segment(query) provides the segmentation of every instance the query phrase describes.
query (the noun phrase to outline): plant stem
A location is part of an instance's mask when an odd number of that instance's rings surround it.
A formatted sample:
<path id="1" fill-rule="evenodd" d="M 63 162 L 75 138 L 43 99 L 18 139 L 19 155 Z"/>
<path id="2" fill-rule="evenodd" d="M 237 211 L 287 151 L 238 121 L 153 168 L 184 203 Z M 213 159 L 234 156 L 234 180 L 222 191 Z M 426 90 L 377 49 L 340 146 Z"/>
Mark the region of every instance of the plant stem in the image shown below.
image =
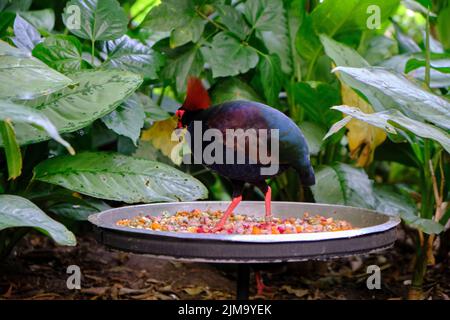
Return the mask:
<path id="1" fill-rule="evenodd" d="M 430 87 L 430 29 L 429 14 L 429 10 L 427 11 L 426 22 L 426 28 L 425 53 L 426 57 L 425 74 L 425 82 L 428 87 Z"/>
<path id="2" fill-rule="evenodd" d="M 91 39 L 91 63 L 92 67 L 94 67 L 94 63 L 95 51 L 95 40 Z"/>

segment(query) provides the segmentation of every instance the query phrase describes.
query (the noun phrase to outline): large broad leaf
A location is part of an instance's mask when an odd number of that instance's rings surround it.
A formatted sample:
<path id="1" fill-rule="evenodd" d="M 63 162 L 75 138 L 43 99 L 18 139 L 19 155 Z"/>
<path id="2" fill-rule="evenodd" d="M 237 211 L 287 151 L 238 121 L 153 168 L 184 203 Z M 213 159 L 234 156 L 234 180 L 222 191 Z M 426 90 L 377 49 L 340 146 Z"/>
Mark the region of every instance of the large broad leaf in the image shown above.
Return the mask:
<path id="1" fill-rule="evenodd" d="M 36 46 L 33 51 L 33 55 L 51 67 L 63 73 L 72 73 L 88 67 L 89 64 L 82 58 L 82 47 L 80 42 L 76 37 L 64 35 L 54 35 L 47 38 L 41 43 Z"/>
<path id="2" fill-rule="evenodd" d="M 25 19 L 35 27 L 39 30 L 44 30 L 49 32 L 53 30 L 55 23 L 55 14 L 53 9 L 47 9 L 38 10 L 30 11 L 24 11 L 20 13 L 24 19 Z"/>
<path id="3" fill-rule="evenodd" d="M 372 126 L 365 122 L 355 119 L 353 119 L 347 123 L 348 132 L 347 136 L 351 158 L 357 159 L 357 166 L 364 167 L 368 166 L 373 161 L 375 149 L 386 140 L 386 134 L 382 129 Z M 373 107 L 369 104 L 352 89 L 342 82 L 341 89 L 342 102 L 347 105 L 355 107 L 365 113 L 373 113 Z"/>
<path id="4" fill-rule="evenodd" d="M 354 67 L 368 67 L 371 65 L 353 49 L 336 41 L 329 37 L 324 34 L 320 34 L 320 39 L 324 47 L 326 54 L 334 61 L 337 66 Z"/>
<path id="5" fill-rule="evenodd" d="M 400 112 L 396 110 L 389 110 L 384 112 L 370 113 L 365 113 L 360 110 L 359 109 L 347 106 L 336 106 L 331 109 L 338 110 L 354 118 L 368 123 L 379 128 L 381 128 L 387 132 L 393 134 L 398 134 L 396 127 L 398 128 L 409 131 L 418 136 L 434 140 L 441 144 L 446 151 L 450 153 L 450 135 L 446 132 L 432 125 L 408 118 Z M 325 139 L 345 125 L 345 123 L 337 123 L 324 138 Z"/>
<path id="6" fill-rule="evenodd" d="M 348 131 L 347 135 L 351 157 L 357 160 L 357 166 L 364 167 L 368 165 L 373 161 L 375 148 L 382 143 L 386 139 L 386 135 L 383 130 L 353 118 L 349 123 L 345 120 Z M 326 54 L 332 58 L 336 64 L 340 66 L 363 67 L 369 66 L 368 62 L 364 59 L 353 49 L 333 40 L 325 35 L 321 35 L 320 38 L 325 50 Z M 356 107 L 366 113 L 371 113 L 374 111 L 371 105 L 341 80 L 341 91 L 342 103 L 351 106 Z"/>
<path id="7" fill-rule="evenodd" d="M 282 87 L 283 77 L 280 60 L 277 55 L 268 55 L 262 56 L 258 65 L 258 70 L 260 75 L 260 79 L 266 99 L 269 104 L 273 106 L 277 105 L 279 100 L 278 97 Z"/>
<path id="8" fill-rule="evenodd" d="M 348 78 L 342 78 L 350 86 L 361 91 L 367 98 L 376 111 L 380 111 L 391 108 L 397 108 L 409 117 L 420 120 L 426 120 L 439 126 L 446 129 L 450 129 L 450 117 L 447 116 L 450 112 L 450 102 L 447 100 L 426 90 L 409 80 L 404 76 L 393 71 L 389 71 L 383 68 L 359 68 L 339 67 L 334 70 L 342 74 L 348 75 L 353 81 L 348 82 Z"/>
<path id="9" fill-rule="evenodd" d="M 49 235 L 57 244 L 72 246 L 76 245 L 76 240 L 74 234 L 65 228 L 65 226 L 49 217 L 35 205 L 27 199 L 13 195 L 0 195 L 0 230 L 16 227 L 33 227 L 47 235 Z"/>
<path id="10" fill-rule="evenodd" d="M 361 30 L 367 30 L 369 22 L 375 22 L 374 18 L 379 12 L 380 23 L 385 22 L 395 11 L 399 4 L 400 0 L 358 0 L 338 1 L 326 0 L 319 4 L 305 21 L 298 33 L 297 38 L 297 49 L 299 53 L 308 59 L 316 60 L 321 51 L 322 47 L 316 36 L 323 33 L 331 37 L 342 34 L 351 33 Z"/>
<path id="11" fill-rule="evenodd" d="M 333 165 L 320 168 L 315 174 L 316 178 L 316 184 L 311 187 L 316 202 L 323 203 L 347 205 L 351 206 L 367 208 L 375 208 L 376 200 L 373 194 L 373 183 L 362 169 L 357 169 L 347 164 L 339 163 Z"/>
<path id="12" fill-rule="evenodd" d="M 290 74 L 291 70 L 290 49 L 288 35 L 288 29 L 286 19 L 286 14 L 284 9 L 282 0 L 250 0 L 245 2 L 243 12 L 252 29 L 256 31 L 257 35 L 264 43 L 271 54 L 277 54 L 280 58 L 283 71 Z"/>
<path id="13" fill-rule="evenodd" d="M 108 68 L 116 68 L 142 74 L 146 78 L 153 79 L 157 79 L 157 73 L 163 64 L 164 61 L 162 55 L 136 40 L 125 35 L 118 39 L 104 42 L 103 50 L 107 56 L 106 60 L 103 65 Z"/>
<path id="14" fill-rule="evenodd" d="M 203 18 L 199 16 L 200 8 L 196 6 L 195 1 L 187 0 L 167 0 L 151 10 L 141 25 L 155 31 L 167 32 L 171 32 L 171 36 L 170 41 L 171 47 L 178 47 L 191 41 L 196 42 L 199 40 L 203 32 L 206 22 Z"/>
<path id="15" fill-rule="evenodd" d="M 144 125 L 145 113 L 143 108 L 142 103 L 137 95 L 131 95 L 123 104 L 118 107 L 112 112 L 102 118 L 102 120 L 108 128 L 112 130 L 118 134 L 125 136 L 131 139 L 136 146 L 139 138 L 141 129 Z"/>
<path id="16" fill-rule="evenodd" d="M 24 19 L 17 13 L 14 23 L 14 32 L 15 36 L 11 39 L 18 48 L 28 52 L 32 51 L 35 46 L 41 41 L 41 36 L 37 29 L 34 26 Z"/>
<path id="17" fill-rule="evenodd" d="M 20 137 L 24 132 L 20 131 L 25 127 L 33 128 L 33 132 L 50 137 L 61 144 L 66 147 L 71 154 L 75 152 L 68 142 L 61 138 L 56 127 L 52 123 L 45 115 L 38 111 L 29 107 L 12 103 L 10 102 L 0 100 L 0 120 L 5 120 L 13 122 L 17 136 L 16 140 L 20 143 L 23 142 Z M 5 146 L 4 137 L 0 137 L 0 146 Z"/>
<path id="18" fill-rule="evenodd" d="M 135 98 L 136 102 L 140 105 L 144 111 L 145 115 L 145 120 L 151 124 L 155 121 L 160 121 L 168 119 L 171 115 L 167 111 L 157 104 L 156 100 L 153 100 L 148 96 L 142 93 L 138 92 L 131 98 Z"/>
<path id="19" fill-rule="evenodd" d="M 232 6 L 228 5 L 216 4 L 215 7 L 219 16 L 221 23 L 227 27 L 229 31 L 242 40 L 246 38 L 250 30 L 243 17 L 241 13 L 237 9 Z"/>
<path id="20" fill-rule="evenodd" d="M 422 65 L 425 60 L 425 53 L 408 53 L 406 54 L 398 55 L 391 57 L 391 58 L 380 63 L 379 66 L 396 71 L 400 73 L 408 73 L 408 76 L 411 76 L 420 81 L 425 81 L 425 67 Z M 446 56 L 439 54 L 431 54 L 430 65 L 431 65 L 430 74 L 430 88 L 444 88 L 450 86 L 450 74 L 446 73 L 445 72 L 450 65 L 449 58 L 443 58 Z"/>
<path id="21" fill-rule="evenodd" d="M 262 100 L 254 90 L 246 83 L 242 81 L 237 78 L 228 78 L 224 80 L 217 83 L 211 91 L 211 100 L 213 105 L 217 105 L 226 102 L 226 101 L 243 100 L 262 102 Z"/>
<path id="22" fill-rule="evenodd" d="M 125 12 L 120 6 L 118 0 L 70 0 L 67 4 L 63 14 L 63 21 L 66 27 L 75 35 L 81 38 L 93 41 L 102 40 L 112 40 L 120 37 L 126 32 L 128 20 Z"/>
<path id="23" fill-rule="evenodd" d="M 398 54 L 398 46 L 397 42 L 393 39 L 382 35 L 377 35 L 379 36 L 374 36 L 365 41 L 364 46 L 362 53 L 364 57 L 371 65 L 375 65 L 386 60 L 395 55 Z"/>
<path id="24" fill-rule="evenodd" d="M 418 209 L 411 199 L 395 190 L 395 189 L 388 186 L 375 186 L 373 191 L 376 199 L 376 205 L 375 209 L 386 214 L 399 216 L 408 224 L 428 234 L 438 234 L 444 230 L 444 225 L 429 219 L 420 218 L 418 215 Z"/>
<path id="25" fill-rule="evenodd" d="M 32 0 L 13 0 L 15 1 L 9 0 L 0 0 L 0 11 L 16 12 L 19 11 L 25 11 L 29 9 L 32 3 Z"/>
<path id="26" fill-rule="evenodd" d="M 0 98 L 5 99 L 31 99 L 60 90 L 73 83 L 73 81 L 67 77 L 50 68 L 42 62 L 30 56 L 26 53 L 9 45 L 0 39 Z"/>
<path id="27" fill-rule="evenodd" d="M 232 36 L 224 32 L 219 32 L 213 39 L 212 43 L 207 47 L 203 47 L 201 49 L 206 61 L 211 67 L 214 78 L 237 75 L 241 73 L 244 73 L 256 66 L 258 62 L 258 55 L 254 49 L 241 43 Z"/>
<path id="28" fill-rule="evenodd" d="M 13 126 L 9 120 L 0 121 L 0 136 L 4 143 L 4 150 L 8 169 L 8 173 L 9 179 L 14 179 L 21 175 L 22 167 L 22 157 L 20 147 L 17 142 Z"/>
<path id="29" fill-rule="evenodd" d="M 438 29 L 439 35 L 440 40 L 445 49 L 448 50 L 450 49 L 450 6 L 447 6 L 447 7 L 441 10 L 438 17 L 437 22 Z"/>
<path id="30" fill-rule="evenodd" d="M 317 155 L 320 151 L 323 141 L 323 137 L 324 137 L 326 133 L 324 129 L 320 126 L 312 122 L 310 122 L 304 121 L 306 122 L 302 122 L 299 126 L 301 129 L 307 141 L 309 152 L 312 155 Z"/>
<path id="31" fill-rule="evenodd" d="M 339 103 L 340 101 L 339 90 L 335 87 L 329 84 L 320 82 L 299 82 L 290 86 L 289 90 L 294 99 L 293 103 L 296 107 L 296 110 L 292 110 L 291 112 L 295 120 L 300 121 L 295 114 L 299 112 L 297 109 L 302 109 L 305 115 L 305 118 L 317 124 L 320 124 L 322 127 L 327 128 L 341 118 L 329 109 L 330 107 Z"/>
<path id="32" fill-rule="evenodd" d="M 301 61 L 300 56 L 296 48 L 296 36 L 299 29 L 302 24 L 306 12 L 305 8 L 305 4 L 306 0 L 294 0 L 285 2 L 287 23 L 288 29 L 289 43 L 291 54 L 291 59 L 293 72 L 296 80 L 300 82 L 302 77 L 301 66 Z"/>
<path id="33" fill-rule="evenodd" d="M 203 68 L 203 60 L 202 56 L 198 47 L 194 45 L 190 46 L 189 45 L 181 51 L 171 52 L 164 68 L 162 71 L 162 76 L 164 79 L 171 80 L 175 79 L 176 89 L 180 92 L 184 92 L 186 89 L 188 76 L 198 76 Z"/>
<path id="34" fill-rule="evenodd" d="M 70 88 L 66 88 L 63 92 L 49 96 L 45 101 L 35 101 L 31 104 L 41 114 L 48 118 L 54 125 L 60 133 L 71 132 L 82 128 L 88 125 L 97 119 L 113 111 L 118 105 L 138 88 L 142 81 L 140 76 L 132 73 L 116 70 L 106 70 L 102 71 L 89 71 L 83 72 L 73 75 L 73 80 L 78 84 Z M 49 138 L 47 134 L 29 124 L 25 124 L 17 123 L 15 127 L 17 138 L 20 144 L 27 144 L 45 140 Z"/>
<path id="35" fill-rule="evenodd" d="M 207 197 L 207 189 L 196 179 L 172 167 L 161 163 L 109 153 L 90 153 L 82 153 L 72 157 L 58 157 L 47 160 L 37 166 L 34 171 L 34 177 L 38 180 L 62 186 L 68 189 L 99 198 L 122 201 L 129 203 L 165 201 L 189 201 Z"/>

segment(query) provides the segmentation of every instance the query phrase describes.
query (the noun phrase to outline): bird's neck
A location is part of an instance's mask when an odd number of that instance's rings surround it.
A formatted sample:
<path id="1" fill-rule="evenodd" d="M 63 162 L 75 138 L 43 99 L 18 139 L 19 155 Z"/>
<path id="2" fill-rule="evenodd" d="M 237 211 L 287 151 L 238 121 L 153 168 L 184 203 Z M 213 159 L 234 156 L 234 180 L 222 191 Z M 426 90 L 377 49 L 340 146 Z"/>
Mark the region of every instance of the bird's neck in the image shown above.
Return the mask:
<path id="1" fill-rule="evenodd" d="M 182 120 L 182 124 L 185 126 L 189 126 L 193 121 L 202 119 L 201 118 L 201 114 L 203 110 L 195 111 L 190 111 L 186 110 L 186 111 L 183 115 Z"/>

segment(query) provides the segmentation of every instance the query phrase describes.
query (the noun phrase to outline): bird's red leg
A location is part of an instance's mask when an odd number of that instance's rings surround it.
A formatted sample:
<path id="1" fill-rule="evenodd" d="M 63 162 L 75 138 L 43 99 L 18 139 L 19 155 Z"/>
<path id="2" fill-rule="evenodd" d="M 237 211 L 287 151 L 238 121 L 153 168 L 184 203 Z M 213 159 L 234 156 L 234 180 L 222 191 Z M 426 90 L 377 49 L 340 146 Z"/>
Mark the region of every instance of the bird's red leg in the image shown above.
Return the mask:
<path id="1" fill-rule="evenodd" d="M 271 190 L 270 186 L 267 186 L 267 190 L 265 194 L 265 216 L 266 222 L 270 222 L 271 220 L 272 215 L 271 214 Z"/>
<path id="2" fill-rule="evenodd" d="M 255 278 L 257 290 L 257 295 L 259 296 L 263 295 L 264 291 L 264 290 L 266 287 L 263 282 L 262 276 L 260 271 L 255 271 Z"/>
<path id="3" fill-rule="evenodd" d="M 237 196 L 233 197 L 232 201 L 223 215 L 221 219 L 215 227 L 214 229 L 216 230 L 220 230 L 224 225 L 232 212 L 240 202 L 242 199 L 242 195 Z"/>

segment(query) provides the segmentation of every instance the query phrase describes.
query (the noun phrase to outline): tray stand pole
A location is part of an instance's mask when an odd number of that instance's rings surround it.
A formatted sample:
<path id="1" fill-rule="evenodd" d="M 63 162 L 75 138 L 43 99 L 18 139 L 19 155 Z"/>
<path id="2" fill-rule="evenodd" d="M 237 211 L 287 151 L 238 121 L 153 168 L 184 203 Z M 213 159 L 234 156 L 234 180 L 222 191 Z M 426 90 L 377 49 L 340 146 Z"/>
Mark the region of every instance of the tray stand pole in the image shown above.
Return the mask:
<path id="1" fill-rule="evenodd" d="M 250 275 L 250 266 L 247 264 L 243 263 L 237 265 L 237 275 L 236 296 L 237 300 L 248 300 L 249 298 Z"/>

